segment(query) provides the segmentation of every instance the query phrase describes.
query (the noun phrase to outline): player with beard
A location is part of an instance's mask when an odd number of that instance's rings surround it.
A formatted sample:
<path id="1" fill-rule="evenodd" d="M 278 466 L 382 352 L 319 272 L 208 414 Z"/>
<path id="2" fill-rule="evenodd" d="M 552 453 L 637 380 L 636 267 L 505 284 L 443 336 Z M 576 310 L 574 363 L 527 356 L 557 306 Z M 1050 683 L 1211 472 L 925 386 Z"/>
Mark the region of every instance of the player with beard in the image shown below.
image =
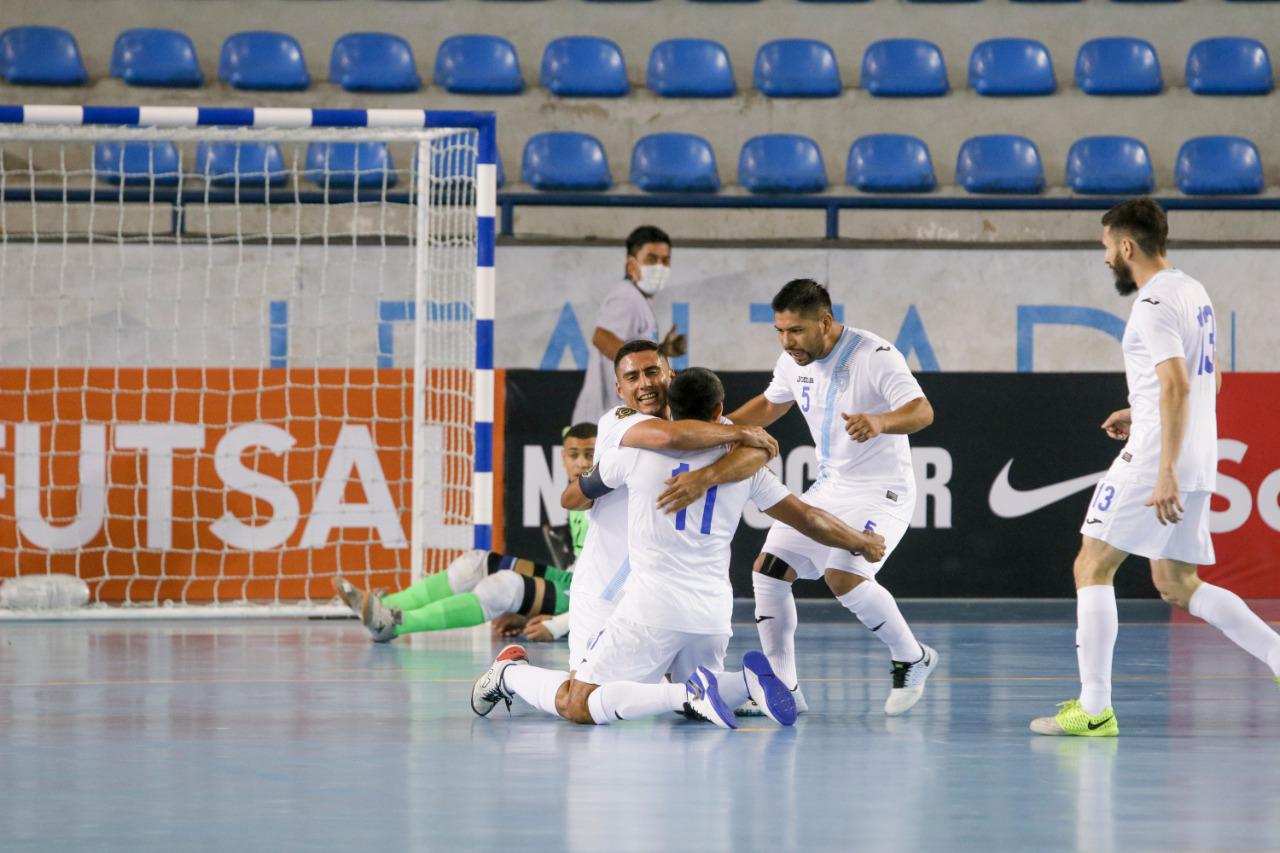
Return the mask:
<path id="1" fill-rule="evenodd" d="M 1083 688 L 1078 699 L 1062 703 L 1056 716 L 1034 719 L 1031 730 L 1044 735 L 1117 736 L 1119 727 L 1111 705 L 1111 669 L 1118 624 L 1113 578 L 1122 562 L 1130 553 L 1149 558 L 1153 582 L 1163 599 L 1212 624 L 1280 676 L 1280 637 L 1233 592 L 1200 580 L 1196 566 L 1215 562 L 1210 530 L 1210 500 L 1216 483 L 1217 459 L 1216 397 L 1222 383 L 1215 350 L 1216 327 L 1213 305 L 1202 284 L 1171 265 L 1166 257 L 1167 221 L 1163 210 L 1149 197 L 1118 204 L 1102 217 L 1104 260 L 1114 273 L 1116 288 L 1123 297 L 1137 293 L 1122 341 L 1130 407 L 1111 414 L 1101 425 L 1110 437 L 1127 442 L 1094 492 L 1081 529 L 1082 545 L 1073 567 L 1077 594 L 1077 659 Z"/>
<path id="2" fill-rule="evenodd" d="M 843 326 L 835 321 L 828 289 L 810 279 L 795 279 L 784 286 L 771 302 L 782 351 L 767 389 L 728 416 L 735 423 L 769 426 L 797 404 L 815 441 L 819 466 L 817 481 L 803 494 L 803 501 L 824 509 L 858 530 L 869 529 L 885 537 L 885 559 L 905 535 L 915 507 L 915 483 L 908 437 L 933 422 L 933 410 L 901 354 L 889 342 L 865 330 Z M 926 679 L 938 664 L 937 652 L 917 641 L 888 590 L 875 581 L 882 564 L 844 550 L 824 547 L 782 522 L 770 529 L 753 574 L 757 621 L 763 649 L 779 676 L 797 693 L 797 706 L 806 706 L 798 690 L 795 656 L 797 614 L 791 586 L 794 580 L 824 578 L 833 595 L 888 647 L 892 661 L 892 685 L 884 707 L 887 715 L 905 714 L 921 697 Z M 743 714 L 759 712 L 749 706 L 740 709 Z"/>

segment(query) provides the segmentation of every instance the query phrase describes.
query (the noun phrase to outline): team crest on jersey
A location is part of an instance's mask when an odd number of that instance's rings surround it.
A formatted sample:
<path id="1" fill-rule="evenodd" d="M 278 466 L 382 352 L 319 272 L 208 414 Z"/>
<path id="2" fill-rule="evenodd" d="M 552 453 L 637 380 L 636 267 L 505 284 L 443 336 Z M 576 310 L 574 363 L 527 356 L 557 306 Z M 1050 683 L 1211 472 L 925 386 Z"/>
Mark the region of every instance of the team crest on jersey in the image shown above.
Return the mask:
<path id="1" fill-rule="evenodd" d="M 616 410 L 616 417 L 619 419 L 624 419 L 633 415 L 636 414 L 636 410 L 628 407 L 618 407 Z"/>
<path id="2" fill-rule="evenodd" d="M 846 367 L 833 372 L 832 380 L 838 391 L 842 393 L 848 388 L 850 380 L 850 372 Z"/>

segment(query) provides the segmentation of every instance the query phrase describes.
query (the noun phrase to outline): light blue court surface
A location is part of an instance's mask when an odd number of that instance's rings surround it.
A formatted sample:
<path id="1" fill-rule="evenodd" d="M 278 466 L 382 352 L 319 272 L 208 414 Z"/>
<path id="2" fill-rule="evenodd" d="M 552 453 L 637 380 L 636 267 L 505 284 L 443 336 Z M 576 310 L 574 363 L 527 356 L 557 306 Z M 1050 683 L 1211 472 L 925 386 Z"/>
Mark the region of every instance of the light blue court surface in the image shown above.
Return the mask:
<path id="1" fill-rule="evenodd" d="M 1123 736 L 1108 741 L 1038 738 L 1027 731 L 1028 720 L 1076 693 L 1072 605 L 906 603 L 904 611 L 943 659 L 920 704 L 908 716 L 887 720 L 880 711 L 889 683 L 883 646 L 839 609 L 803 607 L 799 640 L 801 677 L 813 711 L 788 731 L 761 720 L 733 733 L 674 717 L 589 728 L 556 721 L 522 706 L 478 719 L 467 706 L 471 685 L 498 647 L 481 628 L 374 647 L 354 622 L 176 622 L 0 624 L 0 851 L 512 850 L 633 851 L 755 850 L 1210 851 L 1280 849 L 1280 689 L 1262 666 L 1201 623 L 1168 622 L 1158 602 L 1123 608 L 1114 693 Z M 531 646 L 534 661 L 560 666 L 567 653 L 561 646 Z M 730 648 L 738 656 L 757 641 L 748 621 Z"/>

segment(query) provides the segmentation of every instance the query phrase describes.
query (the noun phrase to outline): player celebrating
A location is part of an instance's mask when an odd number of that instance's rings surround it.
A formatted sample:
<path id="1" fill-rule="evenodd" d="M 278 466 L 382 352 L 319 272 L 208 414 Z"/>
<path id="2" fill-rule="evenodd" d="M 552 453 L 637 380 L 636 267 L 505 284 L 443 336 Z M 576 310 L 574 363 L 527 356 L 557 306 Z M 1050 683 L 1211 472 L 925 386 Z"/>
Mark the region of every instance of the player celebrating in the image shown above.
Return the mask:
<path id="1" fill-rule="evenodd" d="M 446 568 L 401 591 L 383 597 L 357 588 L 341 577 L 334 579 L 338 594 L 360 618 L 375 642 L 387 642 L 403 634 L 475 626 L 511 613 L 528 618 L 527 633 L 534 640 L 557 639 L 568 631 L 567 615 L 573 572 L 524 559 L 485 550 L 473 550 L 460 555 Z M 595 423 L 580 423 L 566 430 L 560 457 L 571 480 L 592 468 L 597 430 Z M 584 514 L 569 518 L 575 555 L 581 552 L 587 526 Z"/>
<path id="2" fill-rule="evenodd" d="M 883 553 L 883 539 L 873 532 L 858 533 L 833 516 L 797 499 L 765 468 L 744 481 L 711 487 L 698 505 L 669 515 L 658 502 L 672 474 L 709 465 L 725 453 L 722 448 L 690 453 L 663 453 L 619 447 L 602 453 L 594 471 L 581 482 L 587 496 L 601 498 L 610 487 L 628 487 L 628 524 L 632 571 L 624 598 L 591 644 L 585 661 L 572 680 L 560 713 L 574 722 L 602 724 L 687 708 L 722 728 L 735 728 L 732 708 L 751 697 L 781 725 L 794 723 L 796 710 L 790 690 L 775 677 L 765 656 L 755 651 L 744 657 L 742 673 L 723 673 L 723 661 L 731 633 L 733 593 L 729 578 L 730 543 L 747 502 L 834 548 L 846 548 L 877 561 Z M 482 716 L 515 695 L 538 697 L 561 674 L 529 666 L 523 648 L 512 646 L 504 649 L 473 689 L 472 708 Z M 672 417 L 717 422 L 723 410 L 723 387 L 714 373 L 699 367 L 683 371 L 669 386 Z M 674 683 L 661 683 L 668 672 Z"/>
<path id="3" fill-rule="evenodd" d="M 1231 591 L 1200 581 L 1196 566 L 1215 562 L 1208 519 L 1217 470 L 1216 396 L 1223 379 L 1216 368 L 1214 308 L 1202 284 L 1170 265 L 1166 257 L 1167 221 L 1163 210 L 1148 197 L 1119 204 L 1102 216 L 1104 254 L 1120 295 L 1140 294 L 1132 306 L 1122 343 L 1130 407 L 1111 414 L 1101 426 L 1110 436 L 1128 442 L 1094 492 L 1081 529 L 1083 543 L 1074 565 L 1078 612 L 1077 653 L 1082 689 L 1078 699 L 1063 703 L 1057 716 L 1034 719 L 1031 730 L 1046 735 L 1117 736 L 1119 724 L 1111 707 L 1111 665 L 1119 623 L 1112 580 L 1129 553 L 1149 558 L 1153 581 L 1163 599 L 1210 623 L 1280 676 L 1280 637 Z"/>
<path id="4" fill-rule="evenodd" d="M 782 351 L 767 389 L 728 416 L 735 423 L 769 426 L 798 403 L 815 442 L 820 467 L 817 481 L 802 495 L 805 502 L 827 510 L 855 528 L 872 530 L 884 537 L 887 558 L 909 527 L 915 504 L 915 481 L 907 436 L 933 423 L 933 411 L 901 354 L 885 340 L 862 329 L 846 328 L 835 321 L 827 289 L 813 280 L 799 279 L 788 282 L 771 301 Z M 875 581 L 878 561 L 816 543 L 785 522 L 773 525 L 753 571 L 757 623 L 763 648 L 779 677 L 798 692 L 794 647 L 797 616 L 791 585 L 796 578 L 815 579 L 822 576 L 837 599 L 888 646 L 893 663 L 892 686 L 884 707 L 887 715 L 903 714 L 916 704 L 939 657 L 934 650 L 917 642 L 889 591 Z M 803 697 L 797 692 L 797 704 L 804 710 Z"/>

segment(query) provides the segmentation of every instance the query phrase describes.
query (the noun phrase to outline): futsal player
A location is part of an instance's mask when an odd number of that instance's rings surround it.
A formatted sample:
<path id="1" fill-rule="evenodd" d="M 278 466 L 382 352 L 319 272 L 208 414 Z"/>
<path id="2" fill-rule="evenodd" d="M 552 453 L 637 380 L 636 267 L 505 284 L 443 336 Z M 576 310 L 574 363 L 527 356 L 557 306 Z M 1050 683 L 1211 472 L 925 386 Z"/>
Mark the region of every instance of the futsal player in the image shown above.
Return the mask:
<path id="1" fill-rule="evenodd" d="M 1280 637 L 1230 590 L 1201 581 L 1196 568 L 1216 560 L 1210 534 L 1210 501 L 1216 483 L 1217 461 L 1216 396 L 1223 382 L 1216 355 L 1216 324 L 1212 302 L 1201 283 L 1171 265 L 1166 256 L 1168 226 L 1164 211 L 1150 198 L 1138 198 L 1113 207 L 1102 217 L 1104 257 L 1122 297 L 1136 294 L 1122 341 L 1130 407 L 1111 414 L 1101 425 L 1110 437 L 1127 442 L 1094 492 L 1081 528 L 1082 546 L 1073 566 L 1077 595 L 1077 657 L 1082 686 L 1079 698 L 1061 704 L 1057 715 L 1032 720 L 1031 730 L 1045 735 L 1117 736 L 1118 722 L 1111 705 L 1111 670 L 1118 625 L 1113 579 L 1122 561 L 1132 553 L 1149 559 L 1154 584 L 1163 599 L 1212 624 L 1280 677 Z"/>

